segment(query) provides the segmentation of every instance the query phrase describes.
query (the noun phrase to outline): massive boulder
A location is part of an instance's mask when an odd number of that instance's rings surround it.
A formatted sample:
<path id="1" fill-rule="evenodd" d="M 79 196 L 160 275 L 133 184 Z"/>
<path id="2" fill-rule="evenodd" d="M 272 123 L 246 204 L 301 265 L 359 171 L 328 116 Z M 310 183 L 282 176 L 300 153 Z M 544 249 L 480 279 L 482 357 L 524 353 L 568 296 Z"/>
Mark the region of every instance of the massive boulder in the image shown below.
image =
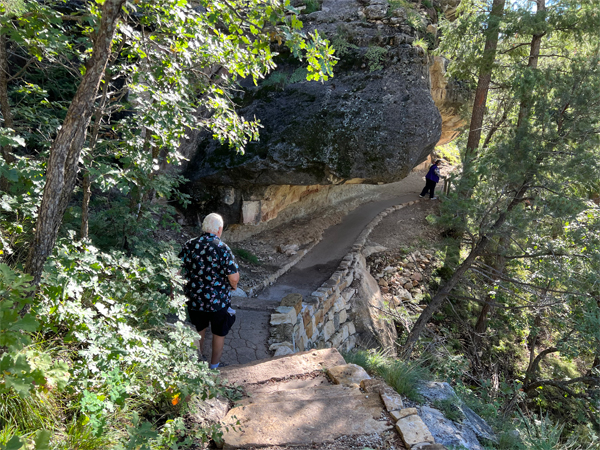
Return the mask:
<path id="1" fill-rule="evenodd" d="M 260 141 L 249 144 L 243 156 L 211 139 L 209 135 L 197 135 L 186 147 L 195 147 L 184 175 L 191 181 L 184 189 L 192 196 L 192 214 L 215 209 L 225 215 L 228 223 L 257 223 L 273 219 L 281 209 L 326 185 L 393 182 L 402 179 L 431 153 L 442 135 L 442 118 L 430 92 L 431 62 L 422 47 L 413 44 L 416 38 L 427 26 L 426 15 L 378 0 L 363 3 L 353 0 L 323 0 L 320 10 L 303 16 L 307 31 L 317 30 L 334 44 L 340 61 L 334 68 L 335 77 L 323 83 L 305 81 L 305 69 L 281 47 L 277 70 L 257 86 L 247 83 L 239 99 L 241 116 L 260 119 Z M 289 186 L 303 187 L 288 199 L 273 199 L 269 192 L 279 192 L 272 186 L 286 186 L 284 192 L 292 190 Z M 271 210 L 266 204 L 278 205 Z"/>

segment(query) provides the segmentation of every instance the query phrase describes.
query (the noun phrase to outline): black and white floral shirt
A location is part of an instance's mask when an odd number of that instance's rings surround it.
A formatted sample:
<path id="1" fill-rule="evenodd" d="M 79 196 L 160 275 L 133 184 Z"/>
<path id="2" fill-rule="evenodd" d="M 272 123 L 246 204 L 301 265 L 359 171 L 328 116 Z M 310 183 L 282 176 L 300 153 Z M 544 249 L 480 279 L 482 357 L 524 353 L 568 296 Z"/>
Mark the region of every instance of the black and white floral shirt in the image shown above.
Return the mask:
<path id="1" fill-rule="evenodd" d="M 192 239 L 184 244 L 179 255 L 183 263 L 184 277 L 188 280 L 184 290 L 188 300 L 188 307 L 196 311 L 215 312 L 230 306 L 230 292 L 231 286 L 227 276 L 238 272 L 238 266 L 229 247 L 220 240 L 216 235 L 209 233 L 204 233 L 200 237 Z"/>

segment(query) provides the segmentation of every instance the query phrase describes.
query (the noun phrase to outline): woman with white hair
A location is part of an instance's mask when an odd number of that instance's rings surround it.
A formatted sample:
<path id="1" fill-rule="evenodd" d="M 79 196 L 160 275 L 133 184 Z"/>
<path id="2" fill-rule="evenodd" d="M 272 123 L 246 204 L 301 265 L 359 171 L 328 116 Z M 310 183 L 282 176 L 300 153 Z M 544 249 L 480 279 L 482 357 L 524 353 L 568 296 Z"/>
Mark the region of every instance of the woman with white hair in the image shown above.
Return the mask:
<path id="1" fill-rule="evenodd" d="M 187 304 L 190 321 L 196 328 L 201 337 L 200 350 L 203 355 L 206 328 L 210 325 L 213 336 L 210 368 L 214 369 L 219 367 L 225 338 L 235 321 L 235 311 L 230 308 L 230 292 L 236 289 L 239 281 L 239 269 L 233 254 L 228 246 L 220 240 L 224 225 L 222 217 L 214 212 L 206 216 L 202 224 L 202 235 L 185 243 L 179 255 L 182 261 L 183 269 L 183 274 L 187 281 L 184 291 L 188 300 Z"/>

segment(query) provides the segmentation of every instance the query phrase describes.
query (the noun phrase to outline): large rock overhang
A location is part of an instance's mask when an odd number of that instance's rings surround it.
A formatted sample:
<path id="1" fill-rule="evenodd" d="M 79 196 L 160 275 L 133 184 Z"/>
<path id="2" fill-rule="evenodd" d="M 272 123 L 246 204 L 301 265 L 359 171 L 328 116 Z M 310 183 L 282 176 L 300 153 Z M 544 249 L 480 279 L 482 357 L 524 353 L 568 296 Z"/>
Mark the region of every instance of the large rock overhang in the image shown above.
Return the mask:
<path id="1" fill-rule="evenodd" d="M 184 174 L 190 181 L 184 190 L 191 194 L 193 216 L 216 209 L 226 215 L 230 223 L 248 223 L 244 217 L 244 201 L 247 209 L 256 210 L 248 202 L 261 201 L 261 194 L 274 190 L 268 186 L 303 186 L 310 187 L 351 183 L 388 183 L 401 180 L 433 151 L 442 134 L 442 119 L 430 92 L 430 60 L 420 47 L 411 45 L 410 28 L 398 21 L 364 19 L 365 6 L 352 0 L 324 0 L 321 11 L 303 18 L 308 29 L 317 29 L 335 43 L 341 39 L 351 45 L 335 67 L 335 77 L 323 83 L 302 81 L 293 75 L 300 67 L 299 63 L 283 54 L 277 65 L 282 83 L 264 82 L 257 86 L 247 85 L 240 100 L 240 115 L 249 118 L 255 117 L 261 121 L 260 140 L 249 144 L 243 156 L 211 139 L 208 133 L 201 138 Z M 377 69 L 368 53 L 374 48 L 382 49 L 381 67 Z M 277 211 L 266 214 L 262 212 L 251 220 L 265 221 L 277 216 Z M 308 188 L 301 191 L 311 192 L 318 189 Z"/>

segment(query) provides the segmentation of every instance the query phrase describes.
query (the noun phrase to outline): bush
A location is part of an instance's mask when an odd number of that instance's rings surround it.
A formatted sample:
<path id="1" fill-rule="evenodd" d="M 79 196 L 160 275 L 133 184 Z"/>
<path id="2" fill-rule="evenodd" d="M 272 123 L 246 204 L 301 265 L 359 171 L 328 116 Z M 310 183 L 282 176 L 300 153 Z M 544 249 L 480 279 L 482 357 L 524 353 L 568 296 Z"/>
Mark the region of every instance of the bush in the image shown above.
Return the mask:
<path id="1" fill-rule="evenodd" d="M 381 47 L 375 46 L 371 46 L 365 54 L 365 58 L 369 67 L 369 71 L 371 72 L 383 69 L 384 65 L 383 64 L 385 57 L 387 54 L 387 49 Z"/>
<path id="2" fill-rule="evenodd" d="M 232 251 L 236 257 L 251 263 L 254 264 L 259 264 L 260 262 L 257 256 L 247 250 L 239 248 L 233 248 Z"/>
<path id="3" fill-rule="evenodd" d="M 179 289 L 182 281 L 178 275 L 179 261 L 170 245 L 138 247 L 138 257 L 116 251 L 102 252 L 86 241 L 73 243 L 67 240 L 57 244 L 53 258 L 49 261 L 31 314 L 19 315 L 23 302 L 17 303 L 29 293 L 28 277 L 14 273 L 6 266 L 0 264 L 0 288 L 3 319 L 0 334 L 3 345 L 12 349 L 2 357 L 4 383 L 0 383 L 0 418 L 4 430 L 0 437 L 0 443 L 13 445 L 15 449 L 40 430 L 46 430 L 56 449 L 139 448 L 132 443 L 148 442 L 148 449 L 173 448 L 175 442 L 189 442 L 196 435 L 206 440 L 203 430 L 187 430 L 181 416 L 188 396 L 197 395 L 204 398 L 222 391 L 206 363 L 198 363 L 193 341 L 198 335 L 180 321 L 173 325 L 166 324 L 166 316 L 170 314 L 185 319 L 185 297 L 177 293 L 171 297 L 167 293 L 172 282 Z M 16 327 L 29 333 L 11 331 Z M 31 338 L 37 328 L 40 334 Z"/>
<path id="4" fill-rule="evenodd" d="M 321 9 L 321 6 L 319 0 L 306 0 L 305 3 L 306 8 L 303 12 L 306 14 L 309 14 L 317 11 Z"/>

